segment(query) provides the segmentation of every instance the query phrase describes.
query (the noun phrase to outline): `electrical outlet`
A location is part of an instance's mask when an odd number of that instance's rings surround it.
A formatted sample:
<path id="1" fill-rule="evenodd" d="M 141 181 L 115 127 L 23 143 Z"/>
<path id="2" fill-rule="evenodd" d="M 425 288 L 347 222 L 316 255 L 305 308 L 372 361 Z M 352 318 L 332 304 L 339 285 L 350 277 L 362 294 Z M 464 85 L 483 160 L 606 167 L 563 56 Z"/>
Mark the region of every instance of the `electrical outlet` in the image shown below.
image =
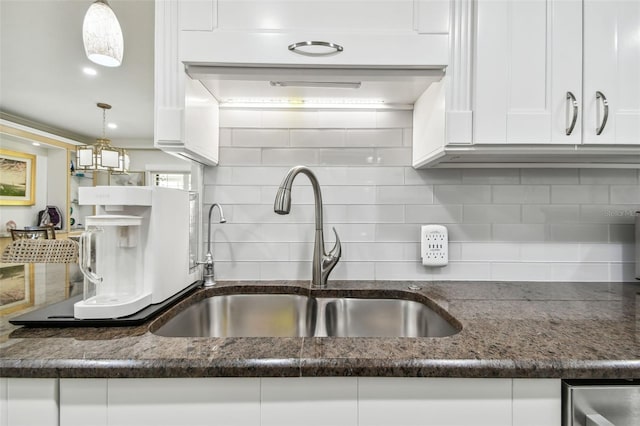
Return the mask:
<path id="1" fill-rule="evenodd" d="M 423 265 L 430 266 L 444 266 L 448 264 L 448 236 L 447 227 L 440 225 L 423 225 L 421 228 L 421 255 Z"/>

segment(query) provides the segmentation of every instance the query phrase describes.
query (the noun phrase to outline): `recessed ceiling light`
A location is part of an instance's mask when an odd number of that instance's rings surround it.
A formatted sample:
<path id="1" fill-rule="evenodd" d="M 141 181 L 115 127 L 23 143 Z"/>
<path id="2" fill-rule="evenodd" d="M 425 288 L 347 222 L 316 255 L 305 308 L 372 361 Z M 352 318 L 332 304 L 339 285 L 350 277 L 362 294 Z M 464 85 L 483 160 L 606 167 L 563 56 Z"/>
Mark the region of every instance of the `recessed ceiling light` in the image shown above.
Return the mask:
<path id="1" fill-rule="evenodd" d="M 119 126 L 115 123 L 109 123 L 108 122 L 107 127 L 111 129 L 115 129 Z"/>
<path id="2" fill-rule="evenodd" d="M 36 142 L 32 142 L 32 145 L 35 146 L 40 146 L 40 143 Z"/>
<path id="3" fill-rule="evenodd" d="M 83 71 L 86 75 L 94 76 L 97 75 L 97 71 L 93 68 L 89 67 L 85 67 L 84 66 Z"/>

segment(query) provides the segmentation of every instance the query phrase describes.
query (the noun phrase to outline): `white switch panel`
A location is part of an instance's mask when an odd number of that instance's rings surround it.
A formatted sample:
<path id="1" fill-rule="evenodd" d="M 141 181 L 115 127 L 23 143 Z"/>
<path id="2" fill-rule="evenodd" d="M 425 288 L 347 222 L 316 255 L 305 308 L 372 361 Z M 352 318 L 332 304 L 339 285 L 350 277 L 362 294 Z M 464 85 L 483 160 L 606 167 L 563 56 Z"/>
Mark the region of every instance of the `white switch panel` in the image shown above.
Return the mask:
<path id="1" fill-rule="evenodd" d="M 421 228 L 421 255 L 423 265 L 432 266 L 444 266 L 448 264 L 448 238 L 447 227 L 440 225 L 423 225 Z"/>

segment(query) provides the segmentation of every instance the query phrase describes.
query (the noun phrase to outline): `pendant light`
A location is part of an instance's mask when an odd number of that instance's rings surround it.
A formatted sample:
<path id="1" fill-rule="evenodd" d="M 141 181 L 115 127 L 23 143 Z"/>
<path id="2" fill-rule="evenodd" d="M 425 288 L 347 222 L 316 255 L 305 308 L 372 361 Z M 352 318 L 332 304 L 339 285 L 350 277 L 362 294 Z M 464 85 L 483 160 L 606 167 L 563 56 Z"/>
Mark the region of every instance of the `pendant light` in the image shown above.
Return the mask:
<path id="1" fill-rule="evenodd" d="M 83 39 L 85 51 L 88 59 L 97 64 L 109 67 L 116 67 L 121 65 L 124 51 L 122 30 L 115 14 L 108 4 L 106 0 L 97 0 L 89 7 L 84 18 L 83 27 Z"/>
<path id="2" fill-rule="evenodd" d="M 77 147 L 76 154 L 76 170 L 101 171 L 108 171 L 116 173 L 127 173 L 129 165 L 129 159 L 128 155 L 124 149 L 112 147 L 110 139 L 106 138 L 105 130 L 106 124 L 106 110 L 111 109 L 111 105 L 104 103 L 98 103 L 97 106 L 102 109 L 103 117 L 102 138 L 99 138 L 94 145 L 86 145 Z"/>

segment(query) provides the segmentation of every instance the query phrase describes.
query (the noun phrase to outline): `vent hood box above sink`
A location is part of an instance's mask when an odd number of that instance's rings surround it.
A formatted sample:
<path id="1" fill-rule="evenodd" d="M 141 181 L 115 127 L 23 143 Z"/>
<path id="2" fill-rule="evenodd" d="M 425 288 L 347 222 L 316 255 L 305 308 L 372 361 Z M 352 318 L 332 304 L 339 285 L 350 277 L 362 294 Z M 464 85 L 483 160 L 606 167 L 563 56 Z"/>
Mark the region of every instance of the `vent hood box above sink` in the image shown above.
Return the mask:
<path id="1" fill-rule="evenodd" d="M 200 81 L 219 103 L 221 107 L 250 106 L 271 107 L 292 107 L 319 106 L 329 108 L 375 108 L 412 109 L 413 105 L 432 83 L 440 81 L 444 75 L 444 66 L 414 67 L 349 67 L 259 66 L 255 65 L 233 66 L 222 64 L 186 64 L 186 72 L 192 78 Z"/>

